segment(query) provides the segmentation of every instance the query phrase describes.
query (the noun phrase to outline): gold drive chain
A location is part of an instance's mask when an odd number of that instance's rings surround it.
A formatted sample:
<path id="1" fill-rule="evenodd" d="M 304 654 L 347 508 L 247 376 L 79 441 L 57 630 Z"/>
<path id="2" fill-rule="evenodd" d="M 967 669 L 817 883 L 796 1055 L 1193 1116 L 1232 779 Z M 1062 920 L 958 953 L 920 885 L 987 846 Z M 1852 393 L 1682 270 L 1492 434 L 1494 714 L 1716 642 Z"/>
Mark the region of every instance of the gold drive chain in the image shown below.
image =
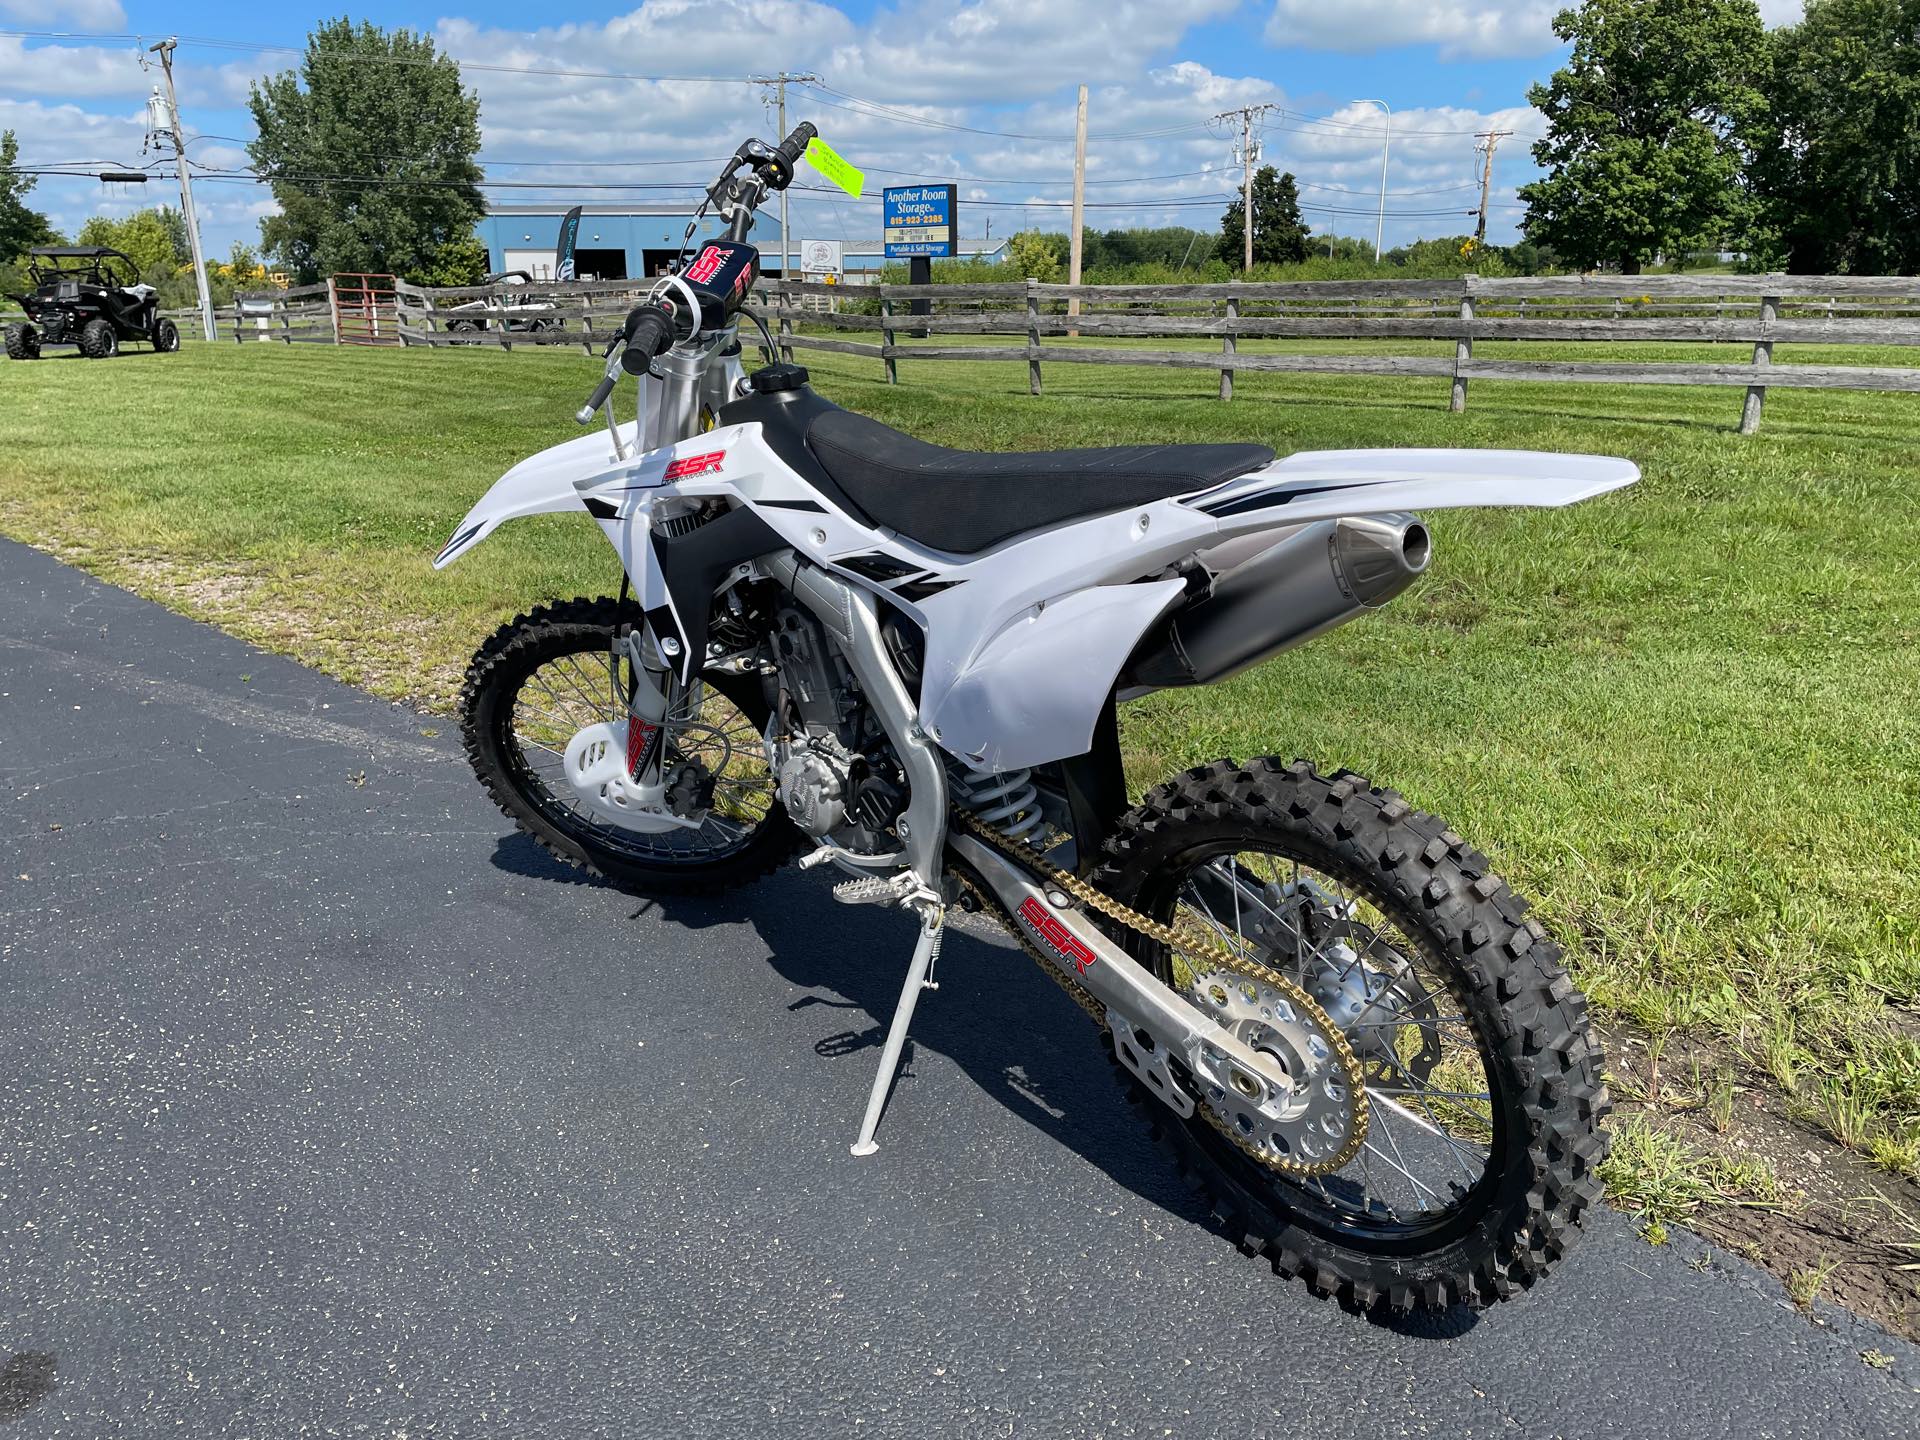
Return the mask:
<path id="1" fill-rule="evenodd" d="M 1279 991 L 1327 1040 L 1352 1105 L 1352 1121 L 1346 1141 L 1334 1155 L 1322 1161 L 1300 1161 L 1271 1153 L 1267 1147 L 1251 1144 L 1204 1101 L 1196 1106 L 1210 1124 L 1262 1167 L 1289 1178 L 1312 1178 L 1336 1172 L 1358 1156 L 1367 1135 L 1369 1112 L 1367 1091 L 1360 1064 L 1347 1038 L 1322 1007 L 1303 987 L 1274 969 L 1234 953 L 1216 937 L 1188 926 L 1163 925 L 1119 902 L 1072 873 L 1049 864 L 1031 847 L 1008 839 L 976 817 L 956 809 L 953 822 L 1083 905 L 1186 957 L 1200 969 L 1225 968 Z M 1045 955 L 997 901 L 963 872 L 954 872 L 959 882 L 999 919 L 1038 963 L 1099 1025 L 1106 1026 L 1105 1006 Z"/>

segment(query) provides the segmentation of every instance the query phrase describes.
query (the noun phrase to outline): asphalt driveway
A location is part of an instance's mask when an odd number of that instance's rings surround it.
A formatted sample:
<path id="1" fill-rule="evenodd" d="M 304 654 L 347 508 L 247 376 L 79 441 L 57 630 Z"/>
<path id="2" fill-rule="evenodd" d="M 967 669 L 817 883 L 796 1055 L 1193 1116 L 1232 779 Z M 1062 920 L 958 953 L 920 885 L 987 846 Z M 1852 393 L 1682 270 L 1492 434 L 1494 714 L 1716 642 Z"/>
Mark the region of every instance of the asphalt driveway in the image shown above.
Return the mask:
<path id="1" fill-rule="evenodd" d="M 902 917 L 835 906 L 822 882 L 788 872 L 730 900 L 660 906 L 577 880 L 515 836 L 469 778 L 448 723 L 421 719 L 0 541 L 0 1437 L 631 1437 L 638 1436 L 1893 1436 L 1920 1433 L 1920 1352 L 1834 1310 L 1810 1324 L 1765 1274 L 1686 1238 L 1654 1250 L 1611 1214 L 1540 1291 L 1496 1310 L 1387 1329 L 1313 1299 L 1223 1242 L 1130 1117 L 1080 1013 L 1014 949 L 961 934 L 949 942 L 874 1158 L 847 1154 L 913 932 Z"/>

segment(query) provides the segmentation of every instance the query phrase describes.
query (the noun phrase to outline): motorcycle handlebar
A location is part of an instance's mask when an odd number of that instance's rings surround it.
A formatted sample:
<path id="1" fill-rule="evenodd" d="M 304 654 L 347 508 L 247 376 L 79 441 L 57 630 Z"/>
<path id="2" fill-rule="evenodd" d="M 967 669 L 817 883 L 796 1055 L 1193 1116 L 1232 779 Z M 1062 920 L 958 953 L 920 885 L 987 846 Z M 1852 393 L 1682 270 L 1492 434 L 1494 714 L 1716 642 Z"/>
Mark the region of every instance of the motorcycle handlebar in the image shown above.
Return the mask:
<path id="1" fill-rule="evenodd" d="M 650 301 L 631 310 L 608 348 L 609 353 L 624 342 L 618 369 L 637 375 L 646 373 L 655 359 L 673 346 L 676 337 L 673 317 L 663 305 Z M 576 416 L 577 422 L 585 426 L 608 401 L 618 377 L 613 364 L 609 363 L 607 371 Z"/>

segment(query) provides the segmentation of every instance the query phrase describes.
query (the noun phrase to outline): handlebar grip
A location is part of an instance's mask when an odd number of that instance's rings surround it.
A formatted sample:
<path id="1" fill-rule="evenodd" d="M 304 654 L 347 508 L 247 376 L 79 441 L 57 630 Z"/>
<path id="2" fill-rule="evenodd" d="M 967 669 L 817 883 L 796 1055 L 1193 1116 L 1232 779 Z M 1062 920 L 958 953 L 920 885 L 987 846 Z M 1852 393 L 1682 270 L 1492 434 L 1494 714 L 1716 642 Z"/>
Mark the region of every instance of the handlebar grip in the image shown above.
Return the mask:
<path id="1" fill-rule="evenodd" d="M 771 177 L 773 188 L 784 190 L 794 178 L 794 168 L 803 156 L 810 141 L 818 135 L 817 127 L 810 122 L 802 121 L 780 144 L 773 153 L 778 164 L 775 176 Z"/>
<path id="2" fill-rule="evenodd" d="M 674 320 L 661 305 L 649 303 L 637 307 L 630 312 L 623 327 L 627 343 L 620 362 L 627 373 L 638 375 L 646 373 L 654 359 L 671 348 L 675 341 Z"/>
<path id="3" fill-rule="evenodd" d="M 802 121 L 778 146 L 776 152 L 791 164 L 796 163 L 803 155 L 810 141 L 818 135 L 817 127 L 810 122 Z"/>

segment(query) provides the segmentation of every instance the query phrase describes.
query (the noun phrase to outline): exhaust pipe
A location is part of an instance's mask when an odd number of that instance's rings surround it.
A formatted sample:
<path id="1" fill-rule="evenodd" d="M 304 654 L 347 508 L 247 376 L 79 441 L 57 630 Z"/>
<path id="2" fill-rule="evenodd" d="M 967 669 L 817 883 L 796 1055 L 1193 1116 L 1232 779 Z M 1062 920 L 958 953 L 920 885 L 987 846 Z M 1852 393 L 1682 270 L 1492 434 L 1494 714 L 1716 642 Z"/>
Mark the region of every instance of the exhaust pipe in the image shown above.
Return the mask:
<path id="1" fill-rule="evenodd" d="M 1406 589 L 1430 564 L 1431 535 L 1419 518 L 1405 513 L 1322 521 L 1309 524 L 1219 574 L 1206 598 L 1169 616 L 1148 632 L 1134 652 L 1120 680 L 1123 693 L 1214 683 L 1385 604 Z"/>

